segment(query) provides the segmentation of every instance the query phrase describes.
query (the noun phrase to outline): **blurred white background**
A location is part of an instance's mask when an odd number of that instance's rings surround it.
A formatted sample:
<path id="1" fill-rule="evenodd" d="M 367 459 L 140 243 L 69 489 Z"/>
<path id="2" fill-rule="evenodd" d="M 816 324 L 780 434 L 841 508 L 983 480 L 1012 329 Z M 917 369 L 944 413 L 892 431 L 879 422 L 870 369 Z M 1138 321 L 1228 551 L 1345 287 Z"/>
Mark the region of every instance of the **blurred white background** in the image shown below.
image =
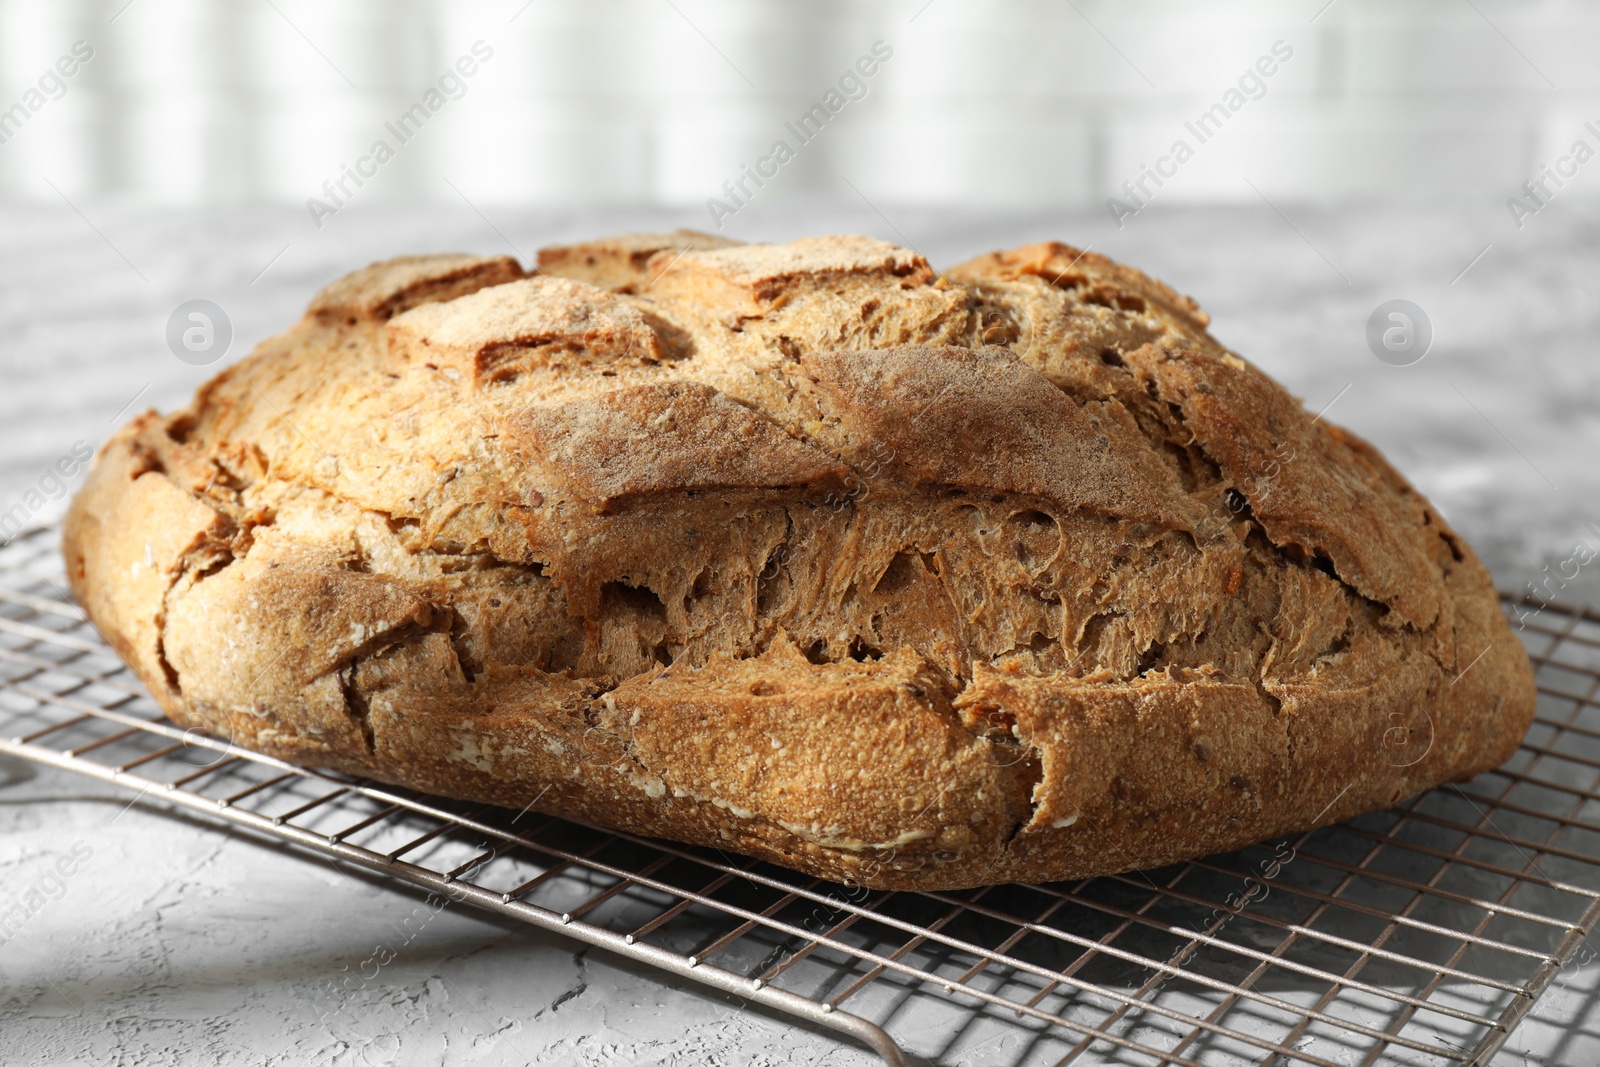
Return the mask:
<path id="1" fill-rule="evenodd" d="M 1277 40 L 1293 55 L 1159 196 L 1170 202 L 1258 199 L 1242 175 L 1273 201 L 1452 196 L 1499 204 L 1600 116 L 1600 8 L 1573 0 L 1331 0 L 1227 0 L 1197 5 L 1165 0 L 998 0 L 835 0 L 797 5 L 727 0 L 5 0 L 0 5 L 0 108 L 12 106 L 79 39 L 95 56 L 0 152 L 0 194 L 30 198 L 110 196 L 154 204 L 303 203 L 380 138 L 399 143 L 384 130 L 480 39 L 494 55 L 358 195 L 359 203 L 471 200 L 478 205 L 701 204 L 781 137 L 798 146 L 783 124 L 813 106 L 878 39 L 894 53 L 851 104 L 759 194 L 767 202 L 857 197 L 970 208 L 1098 206 L 1162 153 Z M 1600 194 L 1600 174 L 1570 195 Z"/>
<path id="2" fill-rule="evenodd" d="M 914 247 L 939 265 L 1034 240 L 1060 237 L 1135 265 L 1193 295 L 1214 315 L 1214 333 L 1320 411 L 1374 441 L 1476 547 L 1505 590 L 1534 590 L 1583 542 L 1600 559 L 1600 360 L 1600 159 L 1573 158 L 1577 140 L 1600 152 L 1600 3 L 1571 0 L 1215 0 L 990 0 L 391 0 L 0 0 L 0 514 L 22 507 L 40 524 L 64 509 L 67 487 L 41 481 L 80 442 L 95 446 L 138 409 L 180 407 L 209 376 L 294 320 L 317 287 L 378 257 L 448 249 L 531 257 L 538 246 L 636 229 L 715 228 L 708 199 L 737 207 L 722 232 L 748 241 L 858 231 Z M 387 919 L 386 896 L 352 894 L 327 871 L 313 894 L 276 855 L 249 862 L 185 826 L 132 816 L 117 827 L 119 857 L 52 920 L 33 928 L 40 964 L 0 984 L 0 1029 L 29 1062 L 258 1063 L 582 1062 L 865 1064 L 866 1059 L 817 1034 L 463 915 L 440 921 L 441 938 L 373 1009 L 333 1038 L 303 1007 L 307 981 L 361 959 Z M 1600 1063 L 1600 1028 L 1534 1015 L 1494 1065 Z M 1376 308 L 1398 297 L 1420 304 L 1433 325 L 1433 348 L 1408 367 L 1379 360 L 1365 333 Z M 180 360 L 165 338 L 176 308 L 197 297 L 215 302 L 232 322 L 233 344 L 204 367 Z M 49 854 L 62 825 L 21 804 L 0 836 L 16 854 Z M 795 153 L 763 185 L 731 205 L 725 189 L 782 141 Z M 1540 587 L 1570 602 L 1600 603 L 1600 564 L 1564 588 Z M 825 126 L 805 143 L 788 126 L 829 103 Z M 840 82 L 881 41 L 872 76 Z M 1119 227 L 1106 202 L 1141 210 Z M 54 1000 L 46 975 L 83 1001 Z M 435 974 L 472 992 L 444 997 Z M 1214 114 L 1205 142 L 1188 125 Z M 390 131 L 408 113 L 421 129 Z"/>

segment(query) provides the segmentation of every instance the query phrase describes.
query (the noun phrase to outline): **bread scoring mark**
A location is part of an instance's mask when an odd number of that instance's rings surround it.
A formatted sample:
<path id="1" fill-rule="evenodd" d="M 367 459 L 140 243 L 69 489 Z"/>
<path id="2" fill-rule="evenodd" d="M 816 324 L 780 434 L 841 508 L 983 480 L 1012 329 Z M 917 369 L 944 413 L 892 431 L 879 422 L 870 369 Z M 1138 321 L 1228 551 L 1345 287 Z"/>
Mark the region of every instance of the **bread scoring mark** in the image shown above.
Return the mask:
<path id="1" fill-rule="evenodd" d="M 1014 350 L 1064 391 L 1084 403 L 1099 397 L 1138 427 L 1195 500 L 1212 512 L 1197 523 L 1198 542 L 1213 542 L 1236 517 L 1264 529 L 1277 555 L 1296 567 L 1321 565 L 1355 595 L 1390 607 L 1398 621 L 1422 630 L 1431 625 L 1442 603 L 1436 584 L 1422 578 L 1429 555 L 1422 508 L 1408 487 L 1366 443 L 1308 415 L 1293 397 L 1204 333 L 1210 318 L 1191 300 L 1132 269 L 1053 241 L 984 256 L 950 270 L 950 278 L 973 288 L 981 304 L 1007 308 L 1023 328 Z"/>
<path id="2" fill-rule="evenodd" d="M 1184 351 L 1151 345 L 1128 354 L 1128 362 L 1144 377 L 1248 505 L 1250 516 L 1284 556 L 1303 566 L 1318 566 L 1361 596 L 1389 607 L 1399 620 L 1420 630 L 1431 627 L 1442 608 L 1444 593 L 1440 584 L 1420 578 L 1437 567 L 1428 557 L 1421 505 L 1407 499 L 1405 484 L 1366 443 L 1324 423 L 1311 421 L 1297 401 L 1242 361 L 1196 351 Z"/>
<path id="3" fill-rule="evenodd" d="M 738 660 L 719 655 L 700 667 L 651 672 L 628 681 L 596 703 L 599 729 L 623 742 L 636 786 L 660 781 L 671 796 L 711 805 L 740 819 L 777 827 L 811 844 L 852 853 L 889 852 L 926 841 L 902 862 L 919 866 L 935 848 L 946 852 L 945 863 L 1002 831 L 1018 813 L 1005 800 L 1013 794 L 995 746 L 965 730 L 950 709 L 940 671 L 910 648 L 868 663 L 811 664 L 791 642 L 779 640 L 758 658 Z M 856 802 L 881 770 L 902 784 L 892 805 Z M 871 704 L 890 704 L 894 714 L 880 716 L 860 714 Z M 764 694 L 752 701 L 749 691 L 759 682 Z"/>
<path id="4" fill-rule="evenodd" d="M 667 233 L 632 233 L 573 245 L 548 247 L 539 249 L 537 263 L 539 273 L 570 278 L 620 292 L 632 292 L 644 287 L 662 272 L 672 269 L 678 257 L 687 252 L 712 250 L 737 246 L 739 241 L 686 229 Z M 652 271 L 649 261 L 658 253 L 667 253 L 666 264 Z"/>
<path id="5" fill-rule="evenodd" d="M 1169 501 L 1129 459 L 1127 450 L 1113 447 L 1113 433 L 1124 436 L 1115 424 L 1081 408 L 1036 371 L 1004 349 L 904 346 L 881 350 L 816 352 L 801 357 L 801 370 L 823 395 L 822 404 L 838 421 L 851 441 L 848 457 L 875 442 L 887 446 L 902 476 L 917 486 L 955 485 L 1028 495 L 1066 507 L 1179 525 Z"/>
<path id="6" fill-rule="evenodd" d="M 603 511 L 631 498 L 646 495 L 723 488 L 779 489 L 806 486 L 832 486 L 842 483 L 845 468 L 825 453 L 793 437 L 767 416 L 744 406 L 711 387 L 695 382 L 681 380 L 626 388 L 555 406 L 525 409 L 506 420 L 513 443 L 536 463 L 550 468 L 576 497 Z"/>
<path id="7" fill-rule="evenodd" d="M 352 657 L 348 664 L 337 672 L 341 692 L 348 714 L 359 730 L 369 753 L 375 750 L 374 736 L 370 716 L 370 705 L 367 695 L 357 681 L 360 657 Z"/>
<path id="8" fill-rule="evenodd" d="M 1250 684 L 1230 681 L 1211 669 L 1172 669 L 1125 682 L 1059 680 L 1010 676 L 980 665 L 954 705 L 970 730 L 992 730 L 997 717 L 1004 717 L 1018 743 L 1032 752 L 1043 770 L 1031 794 L 1032 815 L 1017 835 L 1022 841 L 1050 830 L 1066 830 L 1086 816 L 1091 823 L 1112 821 L 1136 812 L 1171 812 L 1205 802 L 1207 819 L 1218 824 L 1253 813 L 1263 798 L 1221 787 L 1231 780 L 1285 783 L 1290 762 L 1287 730 Z M 1148 758 L 1153 745 L 1165 750 L 1204 751 L 1207 758 L 1172 762 Z"/>
<path id="9" fill-rule="evenodd" d="M 640 312 L 604 290 L 570 279 L 538 276 L 488 288 L 453 301 L 422 305 L 392 319 L 385 330 L 390 357 L 413 366 L 429 366 L 472 387 L 511 379 L 536 367 L 579 367 L 597 364 L 648 364 L 660 361 L 664 353 L 660 337 Z"/>
<path id="10" fill-rule="evenodd" d="M 230 693 L 290 692 L 421 631 L 449 626 L 451 612 L 426 600 L 422 589 L 392 577 L 327 565 L 335 558 L 326 547 L 305 545 L 277 535 L 259 538 L 250 553 L 215 576 L 181 591 L 169 607 L 166 631 L 176 669 L 195 678 L 189 695 L 202 700 L 228 700 Z"/>
<path id="11" fill-rule="evenodd" d="M 916 252 L 871 237 L 812 237 L 783 244 L 742 245 L 713 251 L 692 251 L 678 255 L 663 250 L 652 257 L 650 267 L 660 272 L 647 291 L 654 295 L 687 297 L 736 312 L 758 315 L 786 298 L 792 299 L 802 291 L 825 289 L 846 279 L 866 277 L 881 280 L 896 280 L 898 289 L 932 284 L 936 275 L 925 259 Z"/>
<path id="12" fill-rule="evenodd" d="M 1152 308 L 1197 332 L 1207 329 L 1211 317 L 1191 298 L 1177 293 L 1165 284 L 1137 270 L 1115 262 L 1099 254 L 1052 240 L 983 255 L 950 270 L 951 279 L 966 282 L 1015 281 L 1036 278 L 1067 295 L 1068 300 L 1141 315 Z"/>
<path id="13" fill-rule="evenodd" d="M 410 309 L 431 302 L 452 300 L 486 287 L 500 285 L 526 276 L 520 264 L 510 257 L 481 257 L 464 254 L 440 254 L 423 256 L 404 256 L 371 264 L 332 283 L 317 294 L 308 307 L 307 315 L 328 323 L 383 322 Z"/>
<path id="14" fill-rule="evenodd" d="M 554 536 L 532 530 L 531 549 L 552 561 L 547 574 L 568 593 L 568 613 L 596 629 L 595 643 L 617 648 L 603 671 L 626 676 L 618 664 L 647 669 L 650 645 L 663 641 L 673 662 L 694 665 L 721 651 L 737 656 L 756 655 L 785 633 L 817 664 L 871 659 L 903 647 L 922 649 L 957 681 L 979 660 L 1029 675 L 1106 672 L 1122 678 L 1156 666 L 1159 654 L 1188 664 L 1221 658 L 1229 671 L 1246 672 L 1252 660 L 1230 658 L 1229 641 L 1218 648 L 1180 649 L 1183 639 L 1211 628 L 1233 559 L 1224 551 L 1199 552 L 1186 534 L 1087 512 L 1048 515 L 1034 502 L 932 496 L 923 490 L 878 486 L 872 494 L 831 507 L 811 494 L 774 497 L 757 492 L 718 492 L 673 507 L 625 509 L 587 517 L 567 511 Z M 604 637 L 611 627 L 635 628 L 624 602 L 605 594 L 607 581 L 619 581 L 666 608 L 665 630 L 645 641 Z M 1086 618 L 1116 608 L 1122 625 L 1085 632 Z M 670 554 L 640 551 L 646 545 L 673 544 Z M 1245 605 L 1232 603 L 1229 617 L 1248 614 Z M 701 579 L 714 566 L 716 581 Z"/>
<path id="15" fill-rule="evenodd" d="M 718 341 L 730 341 L 752 354 L 763 349 L 792 362 L 806 352 L 834 348 L 872 348 L 911 343 L 955 343 L 970 333 L 971 303 L 967 290 L 948 284 L 914 251 L 864 237 L 824 237 L 777 245 L 746 245 L 711 252 L 659 253 L 650 262 L 656 278 L 641 294 Z"/>

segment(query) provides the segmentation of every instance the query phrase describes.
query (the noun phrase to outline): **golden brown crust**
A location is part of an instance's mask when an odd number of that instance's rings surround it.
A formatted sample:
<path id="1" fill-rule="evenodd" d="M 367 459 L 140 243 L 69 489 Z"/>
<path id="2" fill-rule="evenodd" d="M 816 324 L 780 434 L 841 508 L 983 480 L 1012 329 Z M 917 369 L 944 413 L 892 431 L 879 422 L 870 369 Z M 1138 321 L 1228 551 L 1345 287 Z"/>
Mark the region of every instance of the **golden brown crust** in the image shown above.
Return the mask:
<path id="1" fill-rule="evenodd" d="M 423 303 L 390 320 L 387 327 L 387 347 L 391 358 L 444 370 L 445 376 L 479 385 L 502 380 L 527 370 L 570 362 L 597 363 L 654 363 L 664 357 L 662 340 L 639 311 L 590 284 L 563 278 L 541 276 L 488 287 L 454 300 Z"/>
<path id="2" fill-rule="evenodd" d="M 462 254 L 442 254 L 425 256 L 405 256 L 372 264 L 329 285 L 314 297 L 308 309 L 308 315 L 330 321 L 353 318 L 382 322 L 420 304 L 463 296 L 487 286 L 500 285 L 524 276 L 521 266 L 511 257 L 479 257 Z"/>
<path id="3" fill-rule="evenodd" d="M 141 415 L 109 441 L 67 518 L 64 547 L 75 595 L 175 720 L 299 762 L 758 855 L 825 877 L 910 889 L 1069 878 L 1172 861 L 1345 817 L 1495 766 L 1512 752 L 1533 713 L 1531 669 L 1473 552 L 1368 443 L 1309 415 L 1282 388 L 1212 339 L 1197 305 L 1126 266 L 1053 242 L 987 255 L 939 275 L 916 252 L 856 236 L 750 247 L 680 231 L 545 249 L 533 278 L 508 258 L 412 257 L 362 269 L 320 293 L 302 321 L 205 385 L 184 412 Z"/>
<path id="4" fill-rule="evenodd" d="M 620 291 L 632 291 L 635 287 L 647 284 L 663 270 L 668 269 L 679 255 L 690 251 L 711 250 L 735 246 L 736 241 L 694 231 L 682 229 L 669 233 L 634 233 L 568 246 L 553 246 L 540 249 L 536 255 L 539 272 L 588 282 L 602 288 Z M 658 253 L 666 253 L 665 261 L 652 270 L 650 261 Z"/>
<path id="5" fill-rule="evenodd" d="M 1090 407 L 1082 408 L 1016 356 L 1002 348 L 901 346 L 882 350 L 812 352 L 801 357 L 800 367 L 826 397 L 824 405 L 836 412 L 857 463 L 877 451 L 889 453 L 906 481 L 920 487 L 961 486 L 1049 499 L 1059 506 L 1158 521 L 1186 509 L 1194 520 L 1198 510 L 1173 505 L 1181 492 L 1170 471 L 1146 454 L 1152 450 L 1136 429 Z"/>
<path id="6" fill-rule="evenodd" d="M 788 435 L 778 424 L 709 387 L 689 381 L 667 381 L 621 388 L 596 396 L 522 410 L 506 421 L 517 448 L 533 466 L 548 465 L 575 499 L 587 500 L 602 511 L 630 498 L 718 489 L 767 489 L 842 483 L 846 468 L 820 449 Z"/>

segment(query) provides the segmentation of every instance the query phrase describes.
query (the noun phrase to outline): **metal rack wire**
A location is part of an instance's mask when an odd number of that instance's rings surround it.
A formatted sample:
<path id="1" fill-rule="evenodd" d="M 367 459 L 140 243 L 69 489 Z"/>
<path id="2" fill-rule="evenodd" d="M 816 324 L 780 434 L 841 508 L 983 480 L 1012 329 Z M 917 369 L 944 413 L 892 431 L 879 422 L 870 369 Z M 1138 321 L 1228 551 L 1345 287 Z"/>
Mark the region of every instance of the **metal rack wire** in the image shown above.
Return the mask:
<path id="1" fill-rule="evenodd" d="M 1009 885 L 959 892 L 854 892 L 766 864 L 536 815 L 432 798 L 369 781 L 295 767 L 172 725 L 66 596 L 53 528 L 28 532 L 0 550 L 0 752 L 115 783 L 145 797 L 513 917 L 768 1006 L 869 1045 L 888 1063 L 901 1066 L 907 1019 L 943 1018 L 954 1036 L 930 1055 L 936 1062 L 1280 1065 L 1487 1064 L 1600 921 L 1600 615 L 1576 608 L 1522 606 L 1520 631 L 1538 667 L 1540 714 L 1518 754 L 1497 771 L 1331 828 L 1169 868 L 1053 885 Z"/>

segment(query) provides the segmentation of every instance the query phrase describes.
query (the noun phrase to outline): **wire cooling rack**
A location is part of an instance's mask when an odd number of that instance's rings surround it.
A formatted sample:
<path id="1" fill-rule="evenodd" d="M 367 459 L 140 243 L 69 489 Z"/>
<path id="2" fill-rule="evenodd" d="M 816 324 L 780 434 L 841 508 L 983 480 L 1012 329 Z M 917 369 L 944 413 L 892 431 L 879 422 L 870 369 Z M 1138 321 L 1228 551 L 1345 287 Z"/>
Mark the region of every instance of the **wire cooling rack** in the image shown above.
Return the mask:
<path id="1" fill-rule="evenodd" d="M 0 551 L 0 752 L 116 783 L 147 798 L 474 904 L 729 992 L 867 1044 L 892 1066 L 905 1064 L 906 1019 L 942 1018 L 957 1037 L 931 1053 L 931 1062 L 1016 1065 L 1075 1063 L 1214 1065 L 1486 1064 L 1575 955 L 1600 915 L 1600 614 L 1524 604 L 1517 611 L 1541 684 L 1538 720 L 1518 753 L 1498 771 L 1323 830 L 1167 868 L 1068 883 L 923 893 L 854 891 L 758 862 L 530 814 L 433 798 L 348 776 L 304 770 L 173 726 L 65 594 L 54 528 L 25 533 Z"/>

